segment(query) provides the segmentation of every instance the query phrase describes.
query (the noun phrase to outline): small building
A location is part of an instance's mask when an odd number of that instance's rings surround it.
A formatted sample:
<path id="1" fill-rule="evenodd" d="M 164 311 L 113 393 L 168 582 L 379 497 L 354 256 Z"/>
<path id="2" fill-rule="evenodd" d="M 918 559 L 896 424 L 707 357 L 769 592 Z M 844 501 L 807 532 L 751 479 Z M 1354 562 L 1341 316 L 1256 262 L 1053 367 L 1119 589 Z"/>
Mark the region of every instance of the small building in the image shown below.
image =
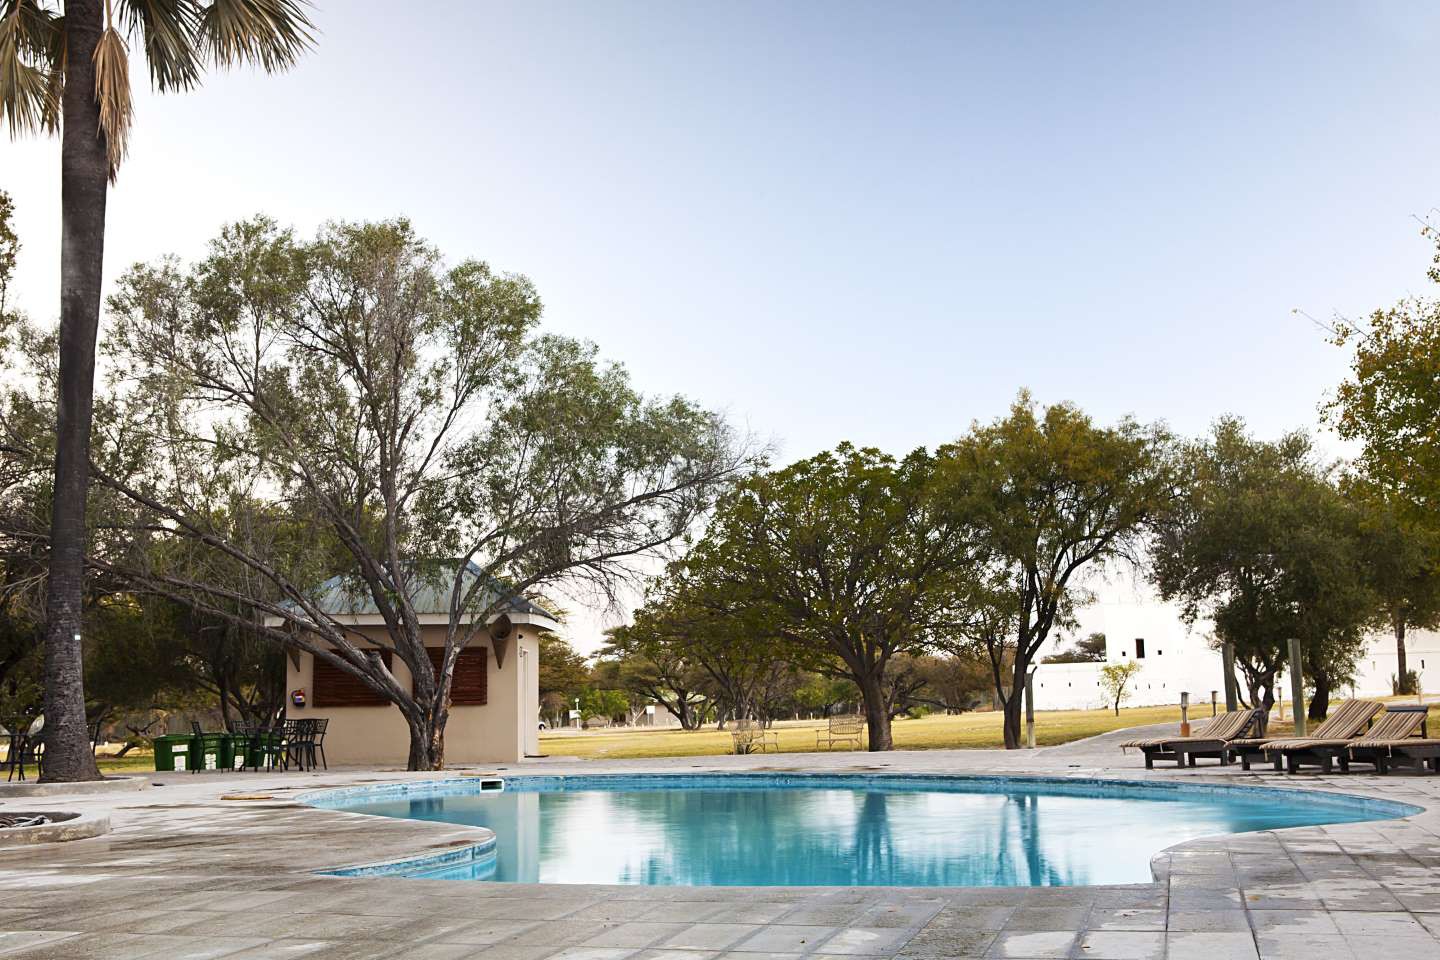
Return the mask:
<path id="1" fill-rule="evenodd" d="M 477 605 L 482 609 L 493 606 L 486 627 L 506 616 L 510 624 L 509 636 L 496 641 L 489 630 L 481 630 L 460 655 L 452 683 L 452 705 L 445 731 L 445 752 L 447 764 L 513 762 L 538 753 L 539 688 L 539 634 L 560 628 L 554 616 L 522 597 L 491 604 L 500 593 L 499 585 Z M 287 716 L 291 719 L 329 719 L 324 746 L 329 762 L 374 765 L 404 765 L 409 753 L 408 727 L 400 711 L 351 674 L 311 654 L 297 650 L 287 660 Z M 321 611 L 362 636 L 382 640 L 387 636 L 385 625 L 366 589 L 354 577 L 338 576 L 327 581 L 315 591 Z M 432 664 L 438 664 L 447 633 L 452 570 L 443 570 L 414 587 L 412 600 Z M 412 680 L 406 665 L 386 652 L 382 653 L 392 673 L 403 686 Z M 481 575 L 472 564 L 468 576 Z M 277 625 L 281 619 L 271 617 L 266 624 Z M 378 646 L 361 640 L 361 648 Z"/>

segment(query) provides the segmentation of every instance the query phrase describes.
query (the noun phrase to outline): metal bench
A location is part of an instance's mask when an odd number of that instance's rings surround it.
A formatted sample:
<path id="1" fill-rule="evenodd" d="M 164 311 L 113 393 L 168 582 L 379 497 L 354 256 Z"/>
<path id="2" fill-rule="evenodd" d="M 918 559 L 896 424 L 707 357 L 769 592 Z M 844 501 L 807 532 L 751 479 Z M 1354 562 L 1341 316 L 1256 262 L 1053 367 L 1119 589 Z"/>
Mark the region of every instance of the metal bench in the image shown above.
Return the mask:
<path id="1" fill-rule="evenodd" d="M 854 749 L 863 749 L 862 737 L 866 723 L 864 716 L 843 714 L 828 717 L 826 728 L 817 731 L 817 749 L 833 750 L 836 744 L 852 744 Z"/>

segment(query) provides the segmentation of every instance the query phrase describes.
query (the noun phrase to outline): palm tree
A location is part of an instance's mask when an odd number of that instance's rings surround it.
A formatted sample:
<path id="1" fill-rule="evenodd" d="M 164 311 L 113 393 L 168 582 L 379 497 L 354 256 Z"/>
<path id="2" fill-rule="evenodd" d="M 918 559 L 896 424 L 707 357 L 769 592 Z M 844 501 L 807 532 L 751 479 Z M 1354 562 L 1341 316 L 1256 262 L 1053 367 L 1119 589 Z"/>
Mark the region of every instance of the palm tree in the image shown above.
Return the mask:
<path id="1" fill-rule="evenodd" d="M 33 132 L 61 133 L 62 242 L 56 459 L 46 606 L 45 657 L 45 780 L 85 781 L 100 777 L 90 749 L 84 704 L 81 626 L 87 497 L 95 351 L 99 317 L 107 191 L 125 154 L 132 117 L 128 41 L 140 43 L 157 91 L 192 90 L 208 65 L 224 68 L 249 63 L 273 73 L 290 67 L 313 42 L 306 0 L 64 0 L 58 9 L 48 0 L 0 0 L 0 111 L 12 135 Z"/>

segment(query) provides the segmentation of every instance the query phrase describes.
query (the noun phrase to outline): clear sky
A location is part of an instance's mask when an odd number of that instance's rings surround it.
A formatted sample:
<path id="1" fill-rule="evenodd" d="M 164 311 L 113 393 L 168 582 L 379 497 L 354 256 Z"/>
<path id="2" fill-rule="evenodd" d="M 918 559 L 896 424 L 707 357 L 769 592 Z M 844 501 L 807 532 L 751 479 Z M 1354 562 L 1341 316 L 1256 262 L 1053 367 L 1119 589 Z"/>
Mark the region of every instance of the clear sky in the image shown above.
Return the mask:
<path id="1" fill-rule="evenodd" d="M 1430 3 L 1007 3 L 389 2 L 327 0 L 316 13 L 320 46 L 289 75 L 221 74 L 191 96 L 138 95 L 131 154 L 111 195 L 107 273 L 168 252 L 194 257 L 222 222 L 262 211 L 307 231 L 324 219 L 407 215 L 451 257 L 480 257 L 537 282 L 551 328 L 593 339 L 649 392 L 682 392 L 728 413 L 795 459 L 847 439 L 896 451 L 942 442 L 1003 410 L 1023 385 L 1043 401 L 1072 400 L 1105 421 L 1129 414 L 1198 433 L 1220 412 L 1242 413 L 1263 435 L 1317 424 L 1316 405 L 1344 372 L 1344 356 L 1295 310 L 1359 314 L 1424 288 L 1429 253 L 1414 219 L 1440 204 L 1440 140 L 1434 66 L 1440 7 Z M 52 320 L 58 300 L 58 144 L 0 141 L 0 187 L 14 194 L 23 242 L 17 298 L 34 318 Z"/>

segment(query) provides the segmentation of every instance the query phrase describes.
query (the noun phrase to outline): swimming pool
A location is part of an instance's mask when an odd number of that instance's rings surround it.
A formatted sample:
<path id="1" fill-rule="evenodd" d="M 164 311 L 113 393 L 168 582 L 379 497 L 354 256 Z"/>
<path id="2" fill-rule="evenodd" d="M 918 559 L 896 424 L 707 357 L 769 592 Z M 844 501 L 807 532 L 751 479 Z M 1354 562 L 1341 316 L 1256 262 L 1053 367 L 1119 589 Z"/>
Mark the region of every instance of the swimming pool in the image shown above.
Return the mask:
<path id="1" fill-rule="evenodd" d="M 770 774 L 527 776 L 506 779 L 503 790 L 481 790 L 478 779 L 434 781 L 325 792 L 300 798 L 311 805 L 356 813 L 480 826 L 495 832 L 495 839 L 471 849 L 396 864 L 336 871 L 345 875 L 393 874 L 412 877 L 535 883 L 788 886 L 1041 886 L 1150 882 L 1152 856 L 1177 843 L 1200 836 L 1408 816 L 1420 810 L 1404 804 L 1309 791 L 1043 778 Z"/>

